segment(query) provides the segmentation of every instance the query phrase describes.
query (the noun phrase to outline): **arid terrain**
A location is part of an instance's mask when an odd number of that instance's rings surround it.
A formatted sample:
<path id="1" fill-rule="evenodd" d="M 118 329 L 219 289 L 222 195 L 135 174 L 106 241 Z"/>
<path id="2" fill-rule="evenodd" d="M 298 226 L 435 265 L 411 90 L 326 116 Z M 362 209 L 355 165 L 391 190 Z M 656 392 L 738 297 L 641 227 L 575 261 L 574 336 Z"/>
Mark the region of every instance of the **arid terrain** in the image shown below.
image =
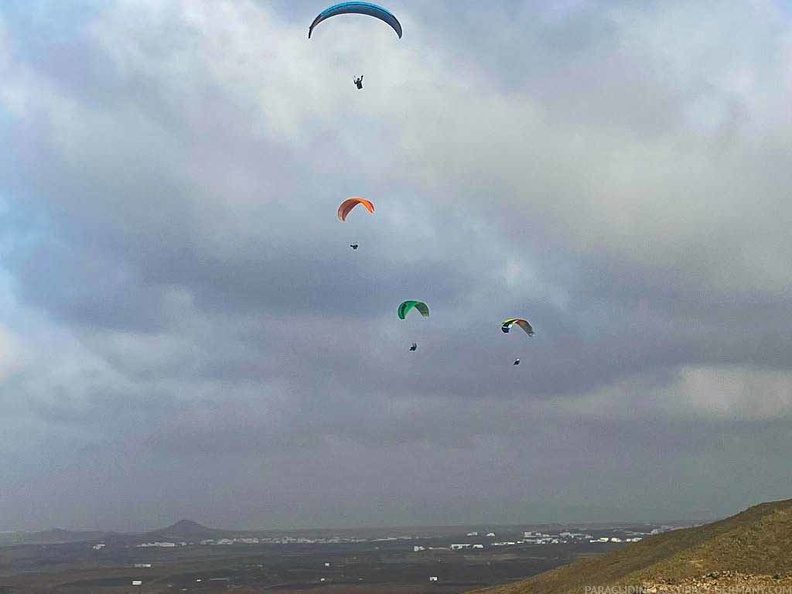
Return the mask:
<path id="1" fill-rule="evenodd" d="M 540 594 L 644 592 L 653 594 L 677 592 L 735 592 L 739 591 L 792 592 L 792 499 L 754 506 L 734 516 L 710 524 L 654 535 L 616 551 L 595 558 L 581 559 L 569 565 L 541 574 L 519 583 L 482 590 L 480 594 Z"/>

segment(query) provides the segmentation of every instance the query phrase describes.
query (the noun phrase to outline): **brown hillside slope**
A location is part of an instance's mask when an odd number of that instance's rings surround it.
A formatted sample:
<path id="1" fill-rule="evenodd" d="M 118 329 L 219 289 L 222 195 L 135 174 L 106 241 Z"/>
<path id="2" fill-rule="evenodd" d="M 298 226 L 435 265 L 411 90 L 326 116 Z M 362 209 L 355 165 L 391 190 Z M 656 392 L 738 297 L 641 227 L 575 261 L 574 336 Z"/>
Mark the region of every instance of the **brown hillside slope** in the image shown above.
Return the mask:
<path id="1" fill-rule="evenodd" d="M 681 584 L 713 572 L 737 572 L 741 574 L 764 575 L 783 579 L 784 586 L 791 580 L 792 570 L 792 499 L 757 505 L 729 518 L 707 525 L 673 531 L 653 536 L 606 555 L 585 559 L 515 584 L 476 591 L 482 594 L 560 594 L 584 592 L 586 587 L 623 586 L 639 586 L 643 584 Z"/>

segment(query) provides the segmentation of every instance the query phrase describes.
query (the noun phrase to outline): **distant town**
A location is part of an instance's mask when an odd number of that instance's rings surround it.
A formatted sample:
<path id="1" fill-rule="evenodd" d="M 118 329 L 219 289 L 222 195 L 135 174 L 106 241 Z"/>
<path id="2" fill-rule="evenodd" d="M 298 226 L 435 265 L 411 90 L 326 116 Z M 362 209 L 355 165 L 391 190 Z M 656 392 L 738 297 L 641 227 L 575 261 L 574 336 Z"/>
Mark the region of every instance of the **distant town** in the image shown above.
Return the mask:
<path id="1" fill-rule="evenodd" d="M 428 546 L 417 544 L 412 545 L 413 552 L 420 552 L 428 550 L 478 550 L 493 547 L 504 547 L 524 545 L 535 545 L 620 543 L 638 542 L 645 536 L 656 534 L 672 529 L 672 526 L 660 526 L 645 532 L 633 530 L 625 530 L 618 535 L 600 536 L 584 532 L 558 531 L 525 531 L 522 538 L 511 540 L 498 540 L 498 535 L 495 531 L 486 532 L 472 531 L 465 533 L 470 542 L 458 542 L 450 543 L 446 546 Z M 282 536 L 274 537 L 239 537 L 207 538 L 191 541 L 186 540 L 145 542 L 135 545 L 140 548 L 156 547 L 169 548 L 192 546 L 214 546 L 259 545 L 265 544 L 274 545 L 318 545 L 411 542 L 436 539 L 436 537 L 403 535 L 368 538 L 345 536 L 315 537 Z M 106 543 L 97 543 L 93 547 L 96 551 L 105 548 Z"/>

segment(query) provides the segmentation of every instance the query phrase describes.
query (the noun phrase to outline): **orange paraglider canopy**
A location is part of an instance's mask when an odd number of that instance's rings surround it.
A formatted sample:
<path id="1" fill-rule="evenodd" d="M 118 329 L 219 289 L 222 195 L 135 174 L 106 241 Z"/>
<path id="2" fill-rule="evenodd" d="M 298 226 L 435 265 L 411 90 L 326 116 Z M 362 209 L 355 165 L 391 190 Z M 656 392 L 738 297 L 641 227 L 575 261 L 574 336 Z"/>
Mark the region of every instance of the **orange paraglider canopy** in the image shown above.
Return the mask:
<path id="1" fill-rule="evenodd" d="M 342 202 L 338 208 L 337 214 L 340 220 L 344 221 L 352 209 L 359 204 L 363 205 L 370 213 L 374 213 L 374 206 L 372 202 L 364 198 L 358 197 L 350 197 Z"/>

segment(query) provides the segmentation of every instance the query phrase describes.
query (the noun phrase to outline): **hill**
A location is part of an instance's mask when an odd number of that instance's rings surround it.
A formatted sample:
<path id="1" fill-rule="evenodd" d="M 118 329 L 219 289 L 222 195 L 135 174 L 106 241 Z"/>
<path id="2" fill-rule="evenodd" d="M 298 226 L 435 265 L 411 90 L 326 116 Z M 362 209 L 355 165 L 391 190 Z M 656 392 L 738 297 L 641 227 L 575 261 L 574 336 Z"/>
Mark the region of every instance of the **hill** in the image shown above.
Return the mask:
<path id="1" fill-rule="evenodd" d="M 180 541 L 192 541 L 216 538 L 221 538 L 229 534 L 229 531 L 209 528 L 191 520 L 181 520 L 172 525 L 139 535 L 138 538 L 149 540 Z"/>
<path id="2" fill-rule="evenodd" d="M 515 584 L 476 591 L 480 594 L 555 594 L 597 592 L 591 588 L 623 587 L 625 592 L 632 588 L 642 587 L 646 592 L 662 592 L 671 586 L 689 591 L 716 591 L 727 588 L 765 587 L 769 584 L 792 586 L 792 499 L 757 505 L 729 518 L 706 525 L 676 530 L 653 536 L 609 554 L 585 559 Z"/>
<path id="3" fill-rule="evenodd" d="M 193 542 L 208 539 L 215 539 L 236 536 L 238 532 L 208 528 L 191 520 L 181 520 L 172 525 L 140 534 L 125 534 L 113 532 L 87 531 L 71 531 L 58 528 L 40 532 L 12 532 L 0 534 L 0 546 L 61 544 L 91 542 L 108 542 L 133 544 L 141 542 L 156 541 L 184 541 Z"/>

